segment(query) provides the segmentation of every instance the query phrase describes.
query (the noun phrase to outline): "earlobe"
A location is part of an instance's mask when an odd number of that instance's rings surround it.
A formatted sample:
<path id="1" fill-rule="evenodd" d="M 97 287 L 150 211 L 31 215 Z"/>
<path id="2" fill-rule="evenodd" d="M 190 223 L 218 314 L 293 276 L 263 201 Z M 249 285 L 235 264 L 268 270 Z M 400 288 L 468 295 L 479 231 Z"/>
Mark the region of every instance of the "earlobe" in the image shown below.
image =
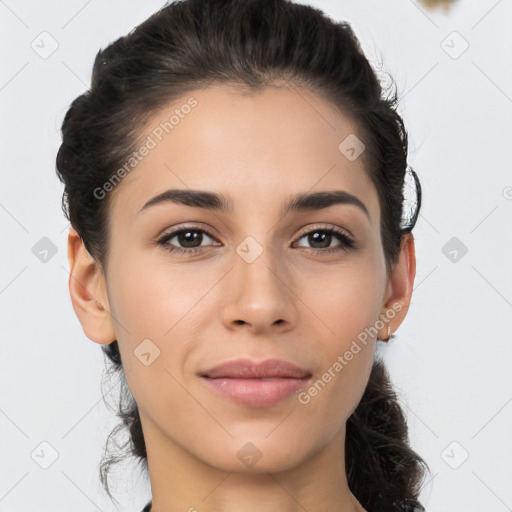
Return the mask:
<path id="1" fill-rule="evenodd" d="M 68 284 L 72 303 L 75 312 L 87 337 L 96 343 L 105 344 L 110 343 L 116 339 L 115 331 L 110 312 L 105 280 L 99 263 L 93 259 L 87 250 L 80 236 L 75 229 L 71 227 L 68 237 L 68 258 L 70 269 L 69 280 Z"/>
<path id="2" fill-rule="evenodd" d="M 379 339 L 387 339 L 387 326 L 390 325 L 392 334 L 396 331 L 406 317 L 410 304 L 413 288 L 416 270 L 416 263 L 414 237 L 411 233 L 407 233 L 402 236 L 401 244 L 401 248 L 398 261 L 393 268 L 389 279 L 387 293 L 384 310 L 381 315 L 389 320 L 382 330 L 382 338 L 379 332 Z"/>

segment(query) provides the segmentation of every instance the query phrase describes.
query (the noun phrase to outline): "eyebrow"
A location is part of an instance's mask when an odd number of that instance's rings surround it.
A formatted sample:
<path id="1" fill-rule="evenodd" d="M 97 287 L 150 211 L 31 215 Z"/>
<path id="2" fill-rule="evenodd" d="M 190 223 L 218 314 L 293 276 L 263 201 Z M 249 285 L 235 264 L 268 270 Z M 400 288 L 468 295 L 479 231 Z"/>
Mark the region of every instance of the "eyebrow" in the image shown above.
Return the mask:
<path id="1" fill-rule="evenodd" d="M 231 198 L 220 193 L 216 193 L 205 191 L 185 189 L 169 189 L 147 201 L 138 213 L 148 209 L 149 207 L 164 203 L 170 202 L 183 205 L 202 208 L 225 213 L 229 213 L 233 211 L 233 202 Z M 363 211 L 368 218 L 370 218 L 368 210 L 364 203 L 357 197 L 345 191 L 338 190 L 309 193 L 303 193 L 292 196 L 283 206 L 280 214 L 283 216 L 290 212 L 294 212 L 316 210 L 327 208 L 339 204 L 344 204 L 353 205 Z"/>

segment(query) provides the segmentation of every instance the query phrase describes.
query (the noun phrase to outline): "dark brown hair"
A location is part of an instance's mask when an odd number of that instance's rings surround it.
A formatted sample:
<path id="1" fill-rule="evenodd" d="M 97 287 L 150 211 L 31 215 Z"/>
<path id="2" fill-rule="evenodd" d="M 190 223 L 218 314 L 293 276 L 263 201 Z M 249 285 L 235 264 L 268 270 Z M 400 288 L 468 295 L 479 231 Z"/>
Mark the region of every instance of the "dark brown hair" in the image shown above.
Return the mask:
<path id="1" fill-rule="evenodd" d="M 286 0 L 186 0 L 166 5 L 128 34 L 97 53 L 90 89 L 73 101 L 62 124 L 62 143 L 57 156 L 57 174 L 65 186 L 62 204 L 65 214 L 82 239 L 88 251 L 106 272 L 109 243 L 109 200 L 98 198 L 93 192 L 108 181 L 140 143 L 141 129 L 152 114 L 190 91 L 216 83 L 233 84 L 255 91 L 271 85 L 277 80 L 285 80 L 290 86 L 308 88 L 353 119 L 358 129 L 358 136 L 365 144 L 364 158 L 365 168 L 377 192 L 381 210 L 381 235 L 388 276 L 399 255 L 404 234 L 411 232 L 416 222 L 421 204 L 421 187 L 417 175 L 407 164 L 407 134 L 401 117 L 396 110 L 398 102 L 396 88 L 386 94 L 348 23 L 334 21 L 318 9 Z M 407 423 L 382 361 L 375 359 L 365 393 L 347 422 L 345 458 L 349 488 L 368 512 L 424 510 L 418 499 L 427 464 L 409 447 Z M 123 420 L 109 436 L 107 447 L 121 429 L 127 428 L 130 435 L 125 456 L 103 457 L 99 476 L 109 494 L 108 475 L 111 465 L 133 454 L 147 471 L 147 456 L 138 409 L 124 378 L 117 340 L 103 348 L 113 371 L 121 376 L 122 388 L 117 414 Z M 404 194 L 408 168 L 414 183 L 417 200 L 411 214 L 406 216 Z"/>

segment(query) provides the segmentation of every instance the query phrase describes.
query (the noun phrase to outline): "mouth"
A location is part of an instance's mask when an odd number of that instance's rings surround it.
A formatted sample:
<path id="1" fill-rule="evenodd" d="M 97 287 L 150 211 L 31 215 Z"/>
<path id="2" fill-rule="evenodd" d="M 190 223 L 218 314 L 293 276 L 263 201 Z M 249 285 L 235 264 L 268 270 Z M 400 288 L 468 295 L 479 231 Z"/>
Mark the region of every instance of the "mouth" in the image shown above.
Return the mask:
<path id="1" fill-rule="evenodd" d="M 227 377 L 220 377 L 216 378 L 206 377 L 200 377 L 211 390 L 222 396 L 239 403 L 255 407 L 261 407 L 273 405 L 287 398 L 306 386 L 309 380 L 308 376 L 302 379 L 292 378 L 253 378 L 247 379 Z"/>
<path id="2" fill-rule="evenodd" d="M 274 359 L 261 362 L 255 362 L 245 359 L 232 360 L 198 374 L 202 382 L 206 384 L 209 389 L 219 395 L 241 404 L 256 407 L 261 407 L 273 405 L 289 397 L 306 386 L 312 375 L 310 372 L 290 362 Z"/>

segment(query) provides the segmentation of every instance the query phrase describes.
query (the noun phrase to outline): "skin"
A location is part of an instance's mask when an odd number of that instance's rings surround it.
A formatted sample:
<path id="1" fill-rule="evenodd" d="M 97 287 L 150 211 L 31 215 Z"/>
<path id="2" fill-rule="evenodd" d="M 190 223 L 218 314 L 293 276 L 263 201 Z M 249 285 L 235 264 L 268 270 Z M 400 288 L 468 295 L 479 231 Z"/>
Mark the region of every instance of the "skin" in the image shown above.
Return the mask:
<path id="1" fill-rule="evenodd" d="M 226 360 L 244 356 L 258 360 L 277 357 L 311 370 L 313 383 L 348 349 L 356 338 L 395 305 L 400 308 L 389 323 L 394 333 L 407 315 L 415 273 L 415 252 L 413 235 L 405 235 L 398 263 L 387 279 L 380 230 L 380 209 L 376 191 L 365 171 L 362 157 L 350 162 L 338 149 L 340 142 L 357 131 L 353 122 L 311 91 L 286 87 L 268 87 L 259 93 L 245 94 L 225 85 L 215 85 L 190 93 L 199 103 L 110 194 L 111 244 L 106 271 L 91 257 L 73 228 L 69 234 L 70 291 L 73 307 L 88 338 L 102 345 L 118 340 L 127 381 L 139 408 L 147 449 L 154 512 L 188 510 L 296 512 L 300 510 L 363 511 L 348 488 L 344 460 L 345 424 L 364 392 L 370 374 L 376 342 L 375 335 L 308 404 L 301 404 L 294 395 L 270 407 L 248 407 L 214 394 L 198 378 L 196 373 Z M 149 199 L 170 188 L 221 192 L 233 199 L 233 212 L 226 213 L 167 202 L 139 211 Z M 294 193 L 344 190 L 358 197 L 367 206 L 369 217 L 352 204 L 339 204 L 320 210 L 280 214 L 281 205 Z M 156 241 L 182 223 L 209 230 L 213 237 L 204 234 L 196 254 L 170 253 Z M 349 231 L 355 240 L 355 248 L 348 250 L 334 234 L 329 246 L 342 248 L 338 253 L 313 254 L 312 248 L 325 248 L 303 233 L 334 227 Z M 147 367 L 133 354 L 138 345 L 147 337 L 160 349 L 160 355 Z M 248 235 L 263 248 L 260 257 L 248 264 L 235 250 Z M 244 466 L 236 454 L 250 441 L 262 456 L 252 467 Z M 185 98 L 155 115 L 141 133 L 141 141 Z M 176 236 L 167 243 L 183 248 Z M 387 324 L 377 334 L 387 339 Z"/>

